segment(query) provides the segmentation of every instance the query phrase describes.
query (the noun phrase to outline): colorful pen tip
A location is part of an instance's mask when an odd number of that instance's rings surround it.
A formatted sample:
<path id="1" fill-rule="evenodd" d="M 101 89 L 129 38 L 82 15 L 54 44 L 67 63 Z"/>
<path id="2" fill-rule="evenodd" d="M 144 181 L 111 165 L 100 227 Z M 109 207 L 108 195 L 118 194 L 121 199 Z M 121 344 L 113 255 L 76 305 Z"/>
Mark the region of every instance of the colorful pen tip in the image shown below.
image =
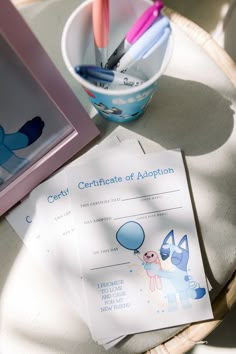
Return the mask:
<path id="1" fill-rule="evenodd" d="M 164 7 L 164 3 L 160 0 L 158 0 L 153 4 L 156 5 L 157 9 L 159 10 L 163 8 Z"/>

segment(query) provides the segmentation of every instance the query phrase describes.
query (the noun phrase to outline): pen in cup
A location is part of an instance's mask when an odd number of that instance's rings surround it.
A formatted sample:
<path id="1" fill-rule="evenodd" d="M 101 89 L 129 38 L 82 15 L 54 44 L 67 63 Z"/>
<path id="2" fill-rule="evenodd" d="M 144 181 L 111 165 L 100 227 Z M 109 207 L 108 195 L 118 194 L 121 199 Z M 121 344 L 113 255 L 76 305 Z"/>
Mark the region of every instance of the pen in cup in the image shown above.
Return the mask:
<path id="1" fill-rule="evenodd" d="M 157 0 L 154 4 L 149 7 L 138 19 L 133 25 L 127 33 L 125 37 L 116 49 L 108 59 L 107 66 L 108 69 L 114 69 L 114 68 L 120 59 L 127 51 L 145 32 L 148 28 L 152 25 L 159 15 L 161 10 L 164 6 L 161 0 Z"/>
<path id="2" fill-rule="evenodd" d="M 93 0 L 92 9 L 92 14 L 93 30 L 95 49 L 96 65 L 103 67 L 107 66 L 106 65 L 108 56 L 107 52 L 108 48 L 108 42 L 110 22 L 109 13 L 109 0 Z"/>
<path id="3" fill-rule="evenodd" d="M 164 15 L 161 19 L 157 19 L 151 27 L 137 40 L 121 58 L 117 65 L 115 69 L 120 72 L 124 72 L 133 65 L 139 60 L 147 58 L 151 53 L 168 40 L 171 30 L 168 18 Z"/>
<path id="4" fill-rule="evenodd" d="M 85 79 L 97 85 L 105 85 L 106 88 L 119 88 L 119 90 L 122 86 L 125 87 L 131 87 L 140 86 L 144 81 L 140 79 L 133 76 L 106 69 L 96 66 L 80 65 L 82 66 L 76 66 L 75 68 L 75 72 Z"/>

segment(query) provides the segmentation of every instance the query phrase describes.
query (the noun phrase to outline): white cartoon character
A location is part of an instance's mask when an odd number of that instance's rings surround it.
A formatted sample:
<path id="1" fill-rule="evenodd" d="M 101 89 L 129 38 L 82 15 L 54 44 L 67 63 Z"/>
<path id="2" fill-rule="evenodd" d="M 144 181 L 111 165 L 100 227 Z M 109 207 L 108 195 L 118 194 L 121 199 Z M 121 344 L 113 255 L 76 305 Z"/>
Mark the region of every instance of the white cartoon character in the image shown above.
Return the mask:
<path id="1" fill-rule="evenodd" d="M 146 270 L 146 272 L 149 278 L 150 278 L 149 285 L 150 291 L 152 291 L 152 292 L 159 289 L 162 289 L 162 284 L 160 276 L 155 275 L 154 273 L 149 270 Z M 153 251 L 148 251 L 144 254 L 143 258 L 144 262 L 149 264 L 154 263 L 161 268 L 161 265 L 157 252 Z"/>

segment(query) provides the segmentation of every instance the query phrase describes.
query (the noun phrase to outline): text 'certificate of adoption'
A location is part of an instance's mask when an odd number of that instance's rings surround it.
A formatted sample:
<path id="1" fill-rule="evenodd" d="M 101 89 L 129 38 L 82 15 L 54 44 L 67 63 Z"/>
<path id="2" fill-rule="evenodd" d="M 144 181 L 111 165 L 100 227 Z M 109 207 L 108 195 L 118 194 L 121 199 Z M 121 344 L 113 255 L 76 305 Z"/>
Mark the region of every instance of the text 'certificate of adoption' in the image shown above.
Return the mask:
<path id="1" fill-rule="evenodd" d="M 91 325 L 92 334 L 95 339 L 119 336 L 183 324 L 212 318 L 212 313 L 191 202 L 182 156 L 179 151 L 167 151 L 159 153 L 155 153 L 112 160 L 100 159 L 89 165 L 84 165 L 82 169 L 75 166 L 67 169 L 71 201 L 78 233 L 78 246 Z"/>

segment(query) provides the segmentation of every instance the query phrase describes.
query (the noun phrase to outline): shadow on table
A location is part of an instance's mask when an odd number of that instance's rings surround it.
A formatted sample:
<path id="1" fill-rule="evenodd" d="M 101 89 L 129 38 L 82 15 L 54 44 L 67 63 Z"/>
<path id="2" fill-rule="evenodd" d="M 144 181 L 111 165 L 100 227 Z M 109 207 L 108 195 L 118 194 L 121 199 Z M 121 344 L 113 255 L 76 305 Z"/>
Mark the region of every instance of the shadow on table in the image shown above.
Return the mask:
<path id="1" fill-rule="evenodd" d="M 196 23 L 203 28 L 208 32 L 211 32 L 215 30 L 222 19 L 225 7 L 229 6 L 231 2 L 230 0 L 217 0 L 213 1 L 209 0 L 202 1 L 190 0 L 184 0 L 180 1 L 176 0 L 165 0 L 165 5 L 173 9 L 187 18 Z"/>
<path id="2" fill-rule="evenodd" d="M 167 76 L 163 76 L 159 81 L 159 87 L 157 91 L 154 95 L 143 117 L 141 117 L 139 124 L 135 121 L 126 124 L 125 127 L 145 136 L 150 139 L 156 142 L 166 149 L 180 148 L 184 151 L 185 155 L 191 155 L 195 156 L 209 153 L 221 147 L 229 138 L 232 132 L 234 124 L 234 112 L 231 107 L 232 103 L 217 92 L 204 84 L 192 81 L 187 81 Z"/>
<path id="3" fill-rule="evenodd" d="M 204 339 L 207 341 L 207 345 L 203 345 L 197 346 L 187 353 L 190 354 L 232 354 L 236 352 L 236 339 L 235 334 L 236 312 L 236 306 L 234 306 L 232 310 L 227 315 L 222 323 L 208 336 Z"/>

